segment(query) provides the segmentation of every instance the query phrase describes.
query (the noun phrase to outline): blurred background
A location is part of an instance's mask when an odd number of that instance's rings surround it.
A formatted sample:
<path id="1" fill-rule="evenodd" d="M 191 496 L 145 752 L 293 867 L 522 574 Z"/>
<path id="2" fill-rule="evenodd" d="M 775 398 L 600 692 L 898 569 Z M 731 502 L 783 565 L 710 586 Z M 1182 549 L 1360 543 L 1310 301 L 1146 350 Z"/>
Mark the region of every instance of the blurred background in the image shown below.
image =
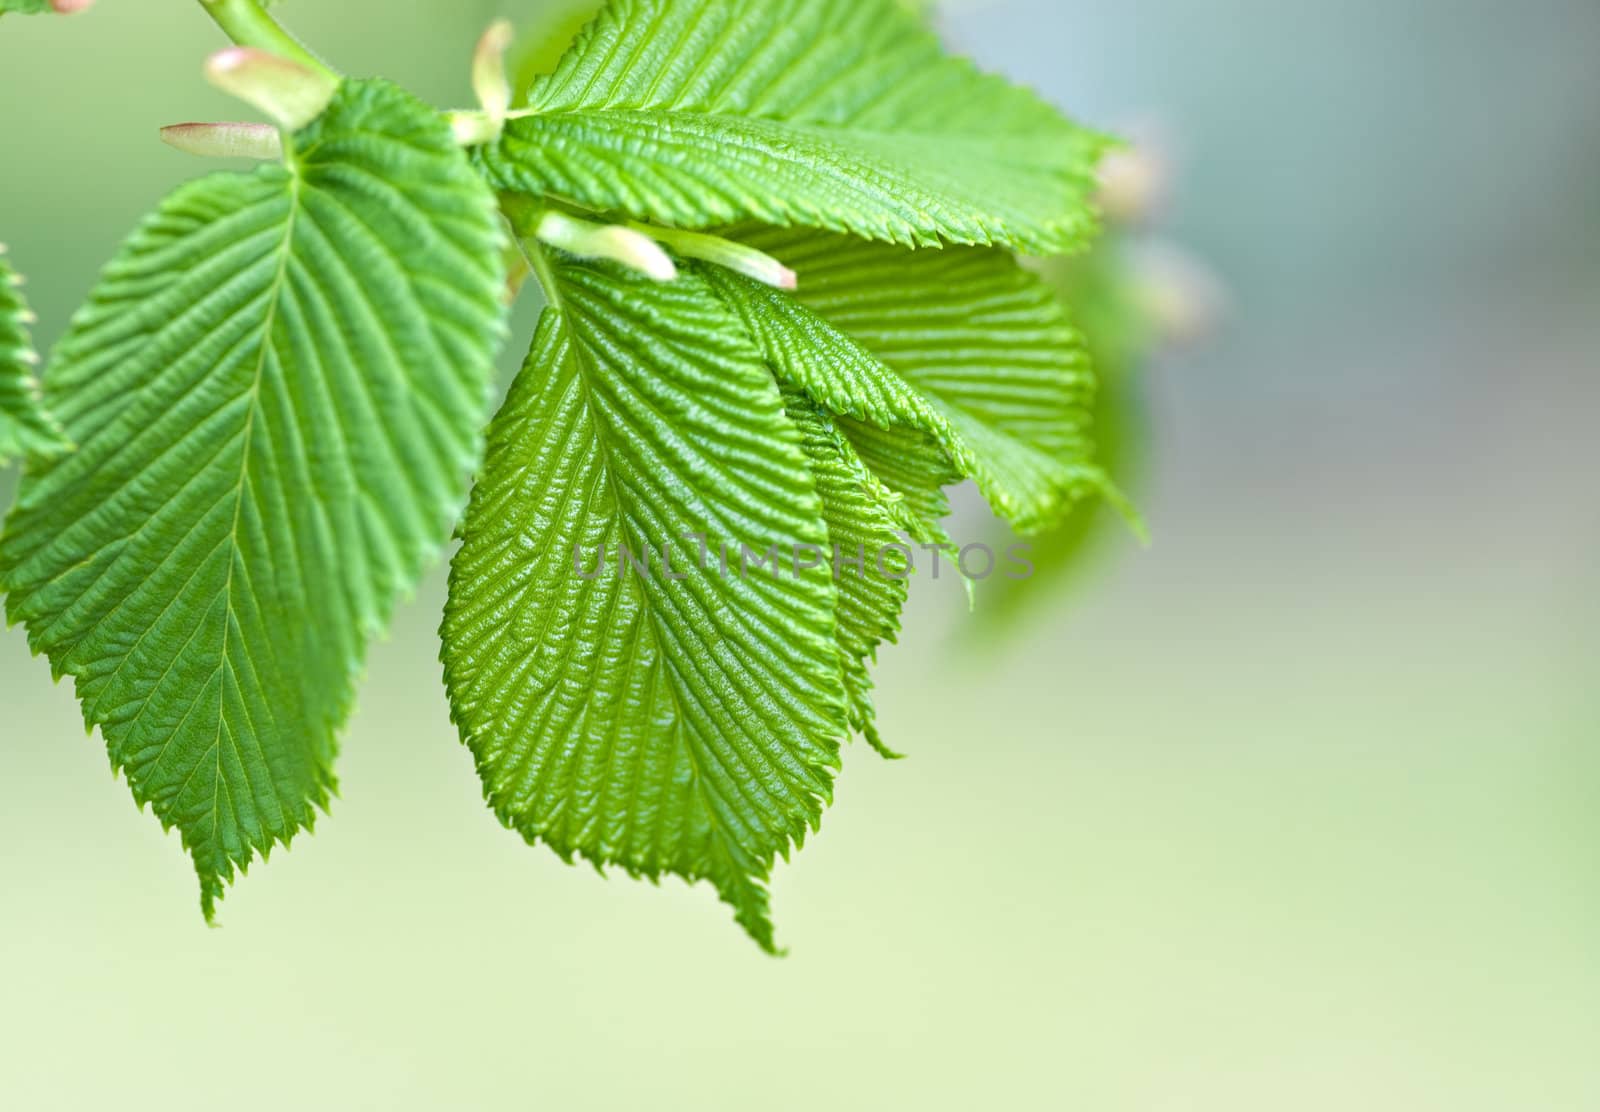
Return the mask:
<path id="1" fill-rule="evenodd" d="M 880 667 L 880 717 L 901 764 L 852 746 L 824 833 L 776 877 L 773 900 L 787 960 L 764 959 L 706 890 L 599 880 L 498 828 L 447 718 L 434 640 L 444 581 L 436 574 L 377 649 L 339 767 L 343 797 L 316 833 L 241 882 L 208 932 L 179 842 L 135 810 L 73 704 L 14 628 L 0 640 L 0 1106 L 11 1108 L 1074 1109 L 1135 1112 L 1600 1109 L 1600 700 L 1596 419 L 1600 406 L 1600 13 L 1594 0 L 1126 0 L 951 3 L 939 19 L 951 43 L 1103 127 L 1163 134 L 1174 186 L 1159 233 L 1205 262 L 1228 292 L 1228 311 L 1207 345 L 1155 360 L 1138 381 L 1146 453 L 1129 482 L 1154 535 L 1148 550 L 1114 530 L 1091 545 L 1089 572 L 1047 584 L 1001 619 L 970 614 L 955 583 L 919 583 L 903 640 Z M 239 115 L 199 74 L 218 37 L 193 4 L 103 0 L 88 16 L 4 20 L 0 72 L 6 115 L 0 223 L 52 341 L 124 234 L 167 189 L 207 168 L 157 143 L 159 124 Z M 466 57 L 488 17 L 554 11 L 456 0 L 302 2 L 282 6 L 288 22 L 350 73 L 382 72 L 443 105 L 467 101 Z M 957 537 L 991 528 L 966 498 Z"/>

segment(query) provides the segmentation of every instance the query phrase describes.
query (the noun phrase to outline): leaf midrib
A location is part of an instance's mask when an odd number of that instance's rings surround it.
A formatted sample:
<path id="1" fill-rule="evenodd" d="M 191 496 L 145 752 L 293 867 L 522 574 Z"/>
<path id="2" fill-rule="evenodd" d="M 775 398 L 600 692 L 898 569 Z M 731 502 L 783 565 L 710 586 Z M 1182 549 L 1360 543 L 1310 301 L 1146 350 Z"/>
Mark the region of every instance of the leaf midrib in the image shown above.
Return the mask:
<path id="1" fill-rule="evenodd" d="M 689 727 L 681 688 L 686 680 L 671 662 L 662 655 L 663 637 L 670 634 L 648 592 L 634 587 L 640 592 L 641 602 L 657 651 L 652 688 L 662 682 L 663 673 L 670 672 L 671 677 L 665 684 L 673 705 L 676 736 L 688 759 L 693 776 L 694 790 L 715 842 L 722 843 L 722 851 L 732 861 L 747 855 L 748 850 L 722 817 Z M 562 328 L 567 331 L 586 414 L 595 431 L 595 440 L 602 459 L 601 466 L 612 500 L 616 502 L 618 481 L 608 438 L 595 415 L 600 405 L 590 381 L 590 375 L 600 373 L 572 322 L 572 308 L 554 309 L 559 315 Z M 623 516 L 618 505 L 620 529 Z"/>
<path id="2" fill-rule="evenodd" d="M 719 123 L 734 131 L 742 124 L 767 125 L 777 129 L 821 137 L 836 137 L 866 146 L 876 143 L 916 140 L 945 144 L 955 141 L 991 142 L 998 136 L 1023 141 L 1035 140 L 1033 133 L 1002 130 L 992 133 L 973 131 L 942 132 L 910 128 L 890 130 L 857 126 L 848 122 L 804 121 L 773 115 L 750 114 L 724 109 L 695 109 L 656 107 L 645 105 L 607 106 L 574 105 L 570 107 L 548 108 L 529 107 L 509 112 L 507 121 L 535 121 L 543 119 L 614 120 L 628 117 L 653 119 L 663 122 L 682 120 Z M 1027 168 L 1039 173 L 1040 166 L 1018 166 L 1012 169 Z"/>
<path id="3" fill-rule="evenodd" d="M 229 551 L 227 575 L 223 590 L 224 604 L 223 629 L 216 673 L 219 683 L 216 732 L 212 747 L 216 755 L 210 832 L 215 852 L 221 852 L 218 822 L 221 791 L 225 786 L 222 769 L 222 737 L 225 719 L 229 640 L 235 612 L 233 598 L 234 571 L 239 555 L 238 530 L 242 513 L 244 488 L 249 474 L 253 432 L 259 409 L 260 391 L 293 245 L 298 218 L 302 179 L 297 164 L 289 167 L 289 202 L 284 234 L 279 247 L 278 269 L 268 289 L 267 309 L 260 335 L 260 344 L 249 392 L 249 406 L 242 439 L 239 473 L 233 492 L 235 504 L 227 542 Z M 268 779 L 277 795 L 275 782 L 269 775 Z M 282 799 L 276 799 L 278 810 L 282 810 Z"/>
<path id="4" fill-rule="evenodd" d="M 617 502 L 617 479 L 608 438 L 596 417 L 597 401 L 590 380 L 590 373 L 600 373 L 573 324 L 571 308 L 554 309 L 559 316 L 561 327 L 567 331 L 586 416 L 594 430 L 600 456 L 602 472 L 613 503 Z M 686 731 L 684 708 L 678 686 L 683 681 L 674 668 L 672 682 L 665 683 L 674 707 L 675 733 L 688 758 L 694 779 L 695 793 L 700 799 L 710 827 L 721 838 L 730 838 L 706 792 L 706 781 L 700 757 Z M 657 611 L 647 591 L 635 586 L 639 592 L 652 639 L 656 642 L 657 651 L 652 688 L 660 683 L 662 675 L 672 665 L 661 655 L 661 633 Z M 618 531 L 623 531 L 623 516 L 617 504 Z M 626 580 L 619 592 L 630 589 Z"/>

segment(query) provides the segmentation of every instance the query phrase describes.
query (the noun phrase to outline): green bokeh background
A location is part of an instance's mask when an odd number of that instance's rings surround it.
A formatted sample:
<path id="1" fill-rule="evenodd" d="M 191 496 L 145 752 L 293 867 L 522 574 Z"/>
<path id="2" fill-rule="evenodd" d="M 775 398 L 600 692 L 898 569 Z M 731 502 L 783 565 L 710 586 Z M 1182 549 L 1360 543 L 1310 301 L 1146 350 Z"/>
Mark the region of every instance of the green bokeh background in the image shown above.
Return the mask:
<path id="1" fill-rule="evenodd" d="M 825 830 L 774 883 L 784 961 L 762 958 L 706 890 L 601 880 L 503 832 L 481 804 L 470 760 L 449 727 L 435 656 L 443 577 L 434 575 L 375 652 L 339 767 L 344 795 L 316 832 L 241 882 L 208 932 L 177 840 L 139 813 L 18 629 L 0 638 L 0 1108 L 1084 1109 L 1094 1112 L 1454 1112 L 1600 1109 L 1600 727 L 1595 416 L 1600 409 L 1600 10 L 1592 0 L 1318 0 L 1015 0 L 953 7 L 941 21 L 953 42 L 1104 126 L 1157 118 L 1175 139 L 1182 175 L 1168 230 L 1214 266 L 1233 293 L 1229 324 L 1210 349 L 1154 366 L 1148 396 L 1156 444 L 1140 500 L 1156 539 L 1148 551 L 1122 540 L 1093 583 L 1046 589 L 1010 641 L 978 647 L 957 585 L 919 583 L 905 640 L 881 668 L 881 719 L 909 760 L 892 766 L 853 746 Z M 0 225 L 53 340 L 118 240 L 163 191 L 205 168 L 156 142 L 157 125 L 240 114 L 198 76 L 217 35 L 183 0 L 105 0 L 87 17 L 3 21 L 0 44 L 6 137 L 0 159 Z M 443 104 L 466 100 L 466 57 L 493 4 L 298 0 L 281 10 L 347 71 L 385 73 Z M 988 529 L 966 497 L 957 535 Z"/>

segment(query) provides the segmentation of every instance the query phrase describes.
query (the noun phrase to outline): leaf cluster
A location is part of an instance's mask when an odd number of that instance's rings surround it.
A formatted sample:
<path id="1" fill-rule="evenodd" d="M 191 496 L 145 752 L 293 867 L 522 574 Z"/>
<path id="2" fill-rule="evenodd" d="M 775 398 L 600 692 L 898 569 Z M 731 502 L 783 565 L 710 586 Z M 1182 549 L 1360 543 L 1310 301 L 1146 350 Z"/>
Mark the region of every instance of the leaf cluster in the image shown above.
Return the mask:
<path id="1" fill-rule="evenodd" d="M 1089 436 L 1094 382 L 1085 347 L 1058 300 L 1014 255 L 1076 251 L 1096 229 L 1089 197 L 1103 140 L 1027 92 L 950 55 L 897 0 L 609 0 L 557 63 L 508 108 L 472 116 L 469 132 L 385 80 L 344 80 L 310 124 L 284 129 L 281 160 L 201 178 L 167 197 L 121 247 L 47 364 L 40 407 L 14 292 L 0 269 L 0 454 L 30 460 L 0 545 L 7 613 L 75 690 L 139 802 L 180 833 L 196 867 L 207 917 L 237 872 L 311 825 L 334 791 L 333 758 L 370 642 L 454 533 L 441 651 L 450 709 L 500 820 L 567 858 L 711 883 L 762 948 L 776 949 L 766 890 L 771 867 L 818 827 L 849 735 L 889 753 L 872 708 L 870 663 L 898 633 L 908 568 L 872 565 L 874 552 L 952 551 L 946 488 L 969 479 L 1018 531 L 1046 531 L 1083 499 L 1109 493 Z M 486 426 L 508 287 L 534 274 L 547 303 L 523 368 Z M 588 570 L 629 552 L 643 564 L 600 575 Z M 869 553 L 863 572 L 837 566 L 839 551 Z M 739 562 L 776 549 L 784 558 L 750 571 Z"/>

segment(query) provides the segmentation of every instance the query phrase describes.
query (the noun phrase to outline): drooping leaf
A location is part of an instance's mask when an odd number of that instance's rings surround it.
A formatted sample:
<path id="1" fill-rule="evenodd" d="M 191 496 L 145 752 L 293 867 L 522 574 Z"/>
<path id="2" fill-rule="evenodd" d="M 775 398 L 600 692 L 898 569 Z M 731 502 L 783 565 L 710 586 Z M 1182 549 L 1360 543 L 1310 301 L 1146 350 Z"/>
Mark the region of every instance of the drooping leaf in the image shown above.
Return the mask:
<path id="1" fill-rule="evenodd" d="M 1093 417 L 1098 459 L 1120 489 L 1137 488 L 1144 476 L 1150 419 L 1144 395 L 1144 366 L 1158 348 L 1158 337 L 1138 281 L 1128 270 L 1126 245 L 1118 236 L 1099 241 L 1091 252 L 1047 263 L 1040 274 L 1081 322 L 1098 380 Z M 1086 505 L 1075 510 L 1060 527 L 1033 541 L 1028 557 L 1035 573 L 1024 580 L 997 575 L 982 586 L 978 609 L 979 629 L 992 639 L 1015 633 L 1026 617 L 1039 615 L 1041 597 L 1064 581 L 1089 580 L 1111 548 L 1105 543 L 1119 532 L 1114 506 Z"/>
<path id="2" fill-rule="evenodd" d="M 491 431 L 488 457 L 466 518 L 443 629 L 445 673 L 453 714 L 477 761 L 489 801 L 504 823 L 566 856 L 620 865 L 635 875 L 708 879 L 763 948 L 774 947 L 765 882 L 775 856 L 800 843 L 827 803 L 846 725 L 834 625 L 835 592 L 829 567 L 794 570 L 791 548 L 828 542 L 814 483 L 771 376 L 727 310 L 694 273 L 660 285 L 610 263 L 555 259 L 556 285 L 529 357 Z M 745 547 L 780 556 L 777 570 L 745 565 Z M 617 571 L 622 548 L 647 566 Z"/>
<path id="3" fill-rule="evenodd" d="M 10 591 L 9 610 L 59 674 L 73 675 L 88 724 L 99 727 L 137 800 L 180 831 L 198 872 L 207 917 L 235 871 L 310 824 L 334 785 L 331 762 L 368 641 L 447 539 L 476 458 L 502 320 L 495 204 L 432 110 L 385 82 L 347 82 L 320 120 L 294 137 L 291 164 L 208 177 L 175 191 L 121 249 L 50 363 L 44 393 L 80 449 L 26 479 L 0 545 L 0 581 Z"/>
<path id="4" fill-rule="evenodd" d="M 533 84 L 524 112 L 480 158 L 500 188 L 559 197 L 595 210 L 617 211 L 681 228 L 704 228 L 747 220 L 822 228 L 908 245 L 1001 244 L 1045 255 L 1079 247 L 1095 227 L 1087 199 L 1104 139 L 1071 123 L 1036 96 L 946 54 L 920 18 L 892 0 L 611 0 L 552 75 Z"/>
<path id="5" fill-rule="evenodd" d="M 871 698 L 872 684 L 869 669 L 881 644 L 895 642 L 915 560 L 907 558 L 900 533 L 908 520 L 893 509 L 900 496 L 884 487 L 857 455 L 854 448 L 832 418 L 796 387 L 783 388 L 785 411 L 800 432 L 802 448 L 817 485 L 829 548 L 816 556 L 831 565 L 837 589 L 836 636 L 841 657 L 849 723 L 884 757 L 897 756 L 881 739 Z"/>
<path id="6" fill-rule="evenodd" d="M 875 362 L 870 355 L 807 330 L 805 321 L 792 321 L 793 329 L 763 327 L 753 304 L 770 296 L 779 312 L 807 313 L 775 290 L 713 265 L 698 264 L 693 268 L 722 298 L 744 325 L 781 385 L 786 413 L 800 431 L 803 449 L 818 486 L 839 599 L 836 631 L 842 656 L 850 726 L 884 756 L 898 756 L 885 745 L 876 724 L 869 667 L 880 644 L 895 641 L 916 561 L 904 542 L 938 546 L 954 557 L 953 545 L 938 523 L 950 511 L 941 486 L 958 481 L 937 441 L 919 429 L 899 427 L 881 429 L 856 418 L 827 413 L 780 369 L 795 361 L 841 354 Z M 854 412 L 879 414 L 870 400 Z M 864 460 L 858 439 L 881 472 Z"/>
<path id="7" fill-rule="evenodd" d="M 0 245 L 0 467 L 16 459 L 44 459 L 64 451 L 69 445 L 58 424 L 42 406 L 33 370 L 38 361 L 27 329 L 31 316 L 21 292 L 21 278 L 8 264 L 5 245 Z"/>
<path id="8" fill-rule="evenodd" d="M 1089 426 L 1094 380 L 1080 340 L 1051 291 L 1003 251 L 987 248 L 909 250 L 828 234 L 764 229 L 740 236 L 800 273 L 800 290 L 792 296 L 723 270 L 712 278 L 721 294 L 736 309 L 780 378 L 799 386 L 828 411 L 881 428 L 924 432 L 943 448 L 958 473 L 974 480 L 996 510 L 1023 532 L 1038 532 L 1059 518 L 1077 500 L 1106 490 L 1105 478 L 1094 462 Z"/>
<path id="9" fill-rule="evenodd" d="M 850 726 L 884 756 L 894 757 L 877 728 L 869 669 L 879 645 L 896 640 L 909 579 L 918 563 L 904 542 L 937 546 L 954 558 L 954 547 L 938 522 L 950 511 L 942 486 L 959 480 L 939 442 L 921 429 L 892 424 L 883 414 L 893 401 L 868 392 L 852 399 L 851 417 L 825 412 L 785 368 L 819 359 L 824 368 L 859 360 L 873 365 L 874 373 L 891 376 L 872 356 L 830 330 L 817 328 L 809 312 L 780 292 L 715 265 L 700 264 L 694 268 L 721 297 L 745 327 L 782 387 L 787 414 L 801 432 L 802 446 L 819 488 L 838 592 L 837 635 L 842 656 Z M 943 427 L 932 410 L 914 410 L 916 416 Z M 890 427 L 879 428 L 863 418 L 870 416 Z M 831 396 L 844 400 L 844 390 Z"/>

